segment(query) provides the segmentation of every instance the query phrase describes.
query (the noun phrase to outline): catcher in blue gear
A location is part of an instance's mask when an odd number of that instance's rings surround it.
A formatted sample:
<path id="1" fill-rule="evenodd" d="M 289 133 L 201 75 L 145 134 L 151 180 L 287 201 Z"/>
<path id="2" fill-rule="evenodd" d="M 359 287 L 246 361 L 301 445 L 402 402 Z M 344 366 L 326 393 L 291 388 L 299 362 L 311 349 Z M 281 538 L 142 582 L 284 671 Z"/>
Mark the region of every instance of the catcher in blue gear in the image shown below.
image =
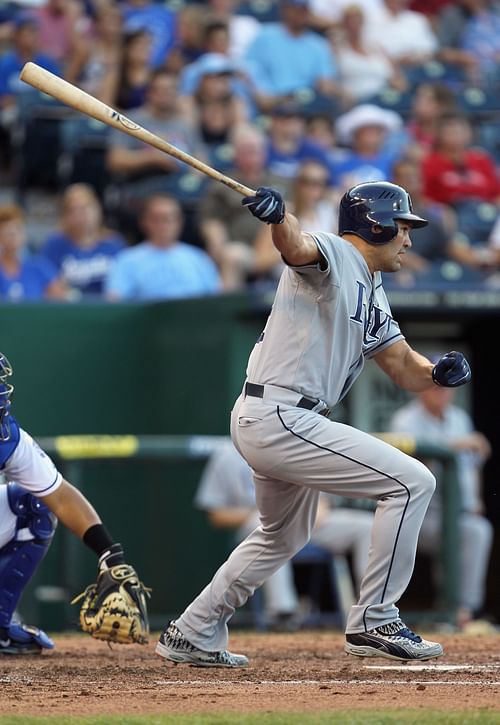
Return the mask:
<path id="1" fill-rule="evenodd" d="M 114 541 L 89 501 L 61 475 L 50 458 L 18 424 L 10 411 L 13 387 L 10 381 L 13 369 L 6 357 L 0 353 L 0 470 L 6 483 L 0 485 L 0 654 L 34 654 L 54 647 L 54 643 L 47 634 L 36 627 L 26 625 L 18 620 L 15 610 L 24 589 L 43 559 L 50 545 L 58 520 L 68 528 L 99 556 L 97 579 L 75 601 L 81 601 L 80 622 L 82 629 L 98 639 L 120 643 L 146 643 L 149 629 L 146 602 L 148 592 L 139 579 L 133 567 L 126 563 L 122 546 Z"/>

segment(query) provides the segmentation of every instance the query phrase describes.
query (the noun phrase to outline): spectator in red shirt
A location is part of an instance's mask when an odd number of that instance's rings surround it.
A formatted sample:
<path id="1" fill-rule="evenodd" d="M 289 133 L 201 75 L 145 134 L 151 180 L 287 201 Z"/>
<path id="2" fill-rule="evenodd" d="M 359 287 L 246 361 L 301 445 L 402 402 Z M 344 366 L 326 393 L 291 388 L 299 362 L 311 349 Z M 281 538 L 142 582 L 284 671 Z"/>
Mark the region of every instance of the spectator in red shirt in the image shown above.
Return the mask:
<path id="1" fill-rule="evenodd" d="M 443 7 L 450 4 L 451 0 L 411 0 L 409 4 L 409 9 L 426 15 L 433 22 Z"/>
<path id="2" fill-rule="evenodd" d="M 467 118 L 458 114 L 450 114 L 443 117 L 438 126 L 434 148 L 424 159 L 422 163 L 425 196 L 434 201 L 455 205 L 473 199 L 495 203 L 500 203 L 500 182 L 494 160 L 484 149 L 472 146 L 473 134 L 471 125 Z"/>

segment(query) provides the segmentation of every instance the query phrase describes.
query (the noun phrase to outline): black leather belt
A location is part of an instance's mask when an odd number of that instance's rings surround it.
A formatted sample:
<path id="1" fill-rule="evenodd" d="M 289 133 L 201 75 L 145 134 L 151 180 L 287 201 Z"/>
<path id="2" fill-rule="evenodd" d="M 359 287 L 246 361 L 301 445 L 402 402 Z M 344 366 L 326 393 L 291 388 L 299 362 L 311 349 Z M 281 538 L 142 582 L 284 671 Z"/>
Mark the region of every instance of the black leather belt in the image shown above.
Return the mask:
<path id="1" fill-rule="evenodd" d="M 264 398 L 265 387 L 264 385 L 246 382 L 244 387 L 245 395 L 252 396 L 250 397 Z M 317 407 L 320 402 L 321 401 L 312 399 L 302 396 L 298 401 L 293 404 L 296 407 L 312 410 Z M 331 411 L 327 406 L 321 410 L 316 412 L 321 415 L 327 417 L 329 416 Z"/>

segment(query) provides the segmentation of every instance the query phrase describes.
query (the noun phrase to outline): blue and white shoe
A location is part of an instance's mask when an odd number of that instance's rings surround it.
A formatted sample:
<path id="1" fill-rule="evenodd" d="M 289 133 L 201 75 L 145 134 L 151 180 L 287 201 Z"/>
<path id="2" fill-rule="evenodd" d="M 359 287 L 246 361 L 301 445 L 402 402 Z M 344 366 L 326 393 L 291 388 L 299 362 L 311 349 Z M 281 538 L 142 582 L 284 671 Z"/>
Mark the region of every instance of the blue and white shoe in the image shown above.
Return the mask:
<path id="1" fill-rule="evenodd" d="M 188 664 L 199 667 L 214 667 L 239 668 L 248 666 L 248 659 L 245 655 L 234 654 L 225 650 L 210 652 L 201 650 L 192 645 L 183 635 L 173 622 L 172 621 L 162 633 L 155 650 L 157 654 L 177 664 L 181 663 Z"/>
<path id="2" fill-rule="evenodd" d="M 403 661 L 425 661 L 443 655 L 443 648 L 439 643 L 427 641 L 414 633 L 399 619 L 394 622 L 368 631 L 364 633 L 346 634 L 345 651 L 349 654 L 362 657 L 381 657 Z"/>
<path id="3" fill-rule="evenodd" d="M 17 622 L 11 622 L 8 628 L 2 631 L 0 638 L 0 655 L 5 654 L 23 655 L 26 654 L 40 654 L 43 649 L 53 649 L 55 645 L 51 638 L 42 630 L 36 627 Z"/>

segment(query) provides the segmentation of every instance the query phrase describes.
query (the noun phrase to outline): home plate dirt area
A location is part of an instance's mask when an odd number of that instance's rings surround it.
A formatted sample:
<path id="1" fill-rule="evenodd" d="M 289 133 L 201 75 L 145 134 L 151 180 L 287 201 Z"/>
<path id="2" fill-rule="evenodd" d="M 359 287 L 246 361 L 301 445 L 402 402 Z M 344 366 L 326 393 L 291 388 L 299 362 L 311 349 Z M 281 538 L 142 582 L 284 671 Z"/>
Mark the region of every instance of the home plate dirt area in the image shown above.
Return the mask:
<path id="1" fill-rule="evenodd" d="M 230 644 L 233 651 L 248 654 L 251 666 L 243 670 L 203 669 L 168 663 L 154 653 L 157 636 L 151 636 L 149 645 L 114 646 L 113 649 L 84 635 L 55 636 L 56 650 L 42 655 L 17 657 L 4 655 L 0 660 L 0 714 L 61 715 L 253 712 L 295 712 L 351 709 L 436 708 L 441 710 L 500 709 L 500 634 L 476 635 L 428 635 L 444 644 L 445 656 L 427 663 L 407 664 L 381 658 L 359 659 L 343 653 L 344 638 L 340 632 L 306 631 L 292 634 L 232 633 Z"/>

